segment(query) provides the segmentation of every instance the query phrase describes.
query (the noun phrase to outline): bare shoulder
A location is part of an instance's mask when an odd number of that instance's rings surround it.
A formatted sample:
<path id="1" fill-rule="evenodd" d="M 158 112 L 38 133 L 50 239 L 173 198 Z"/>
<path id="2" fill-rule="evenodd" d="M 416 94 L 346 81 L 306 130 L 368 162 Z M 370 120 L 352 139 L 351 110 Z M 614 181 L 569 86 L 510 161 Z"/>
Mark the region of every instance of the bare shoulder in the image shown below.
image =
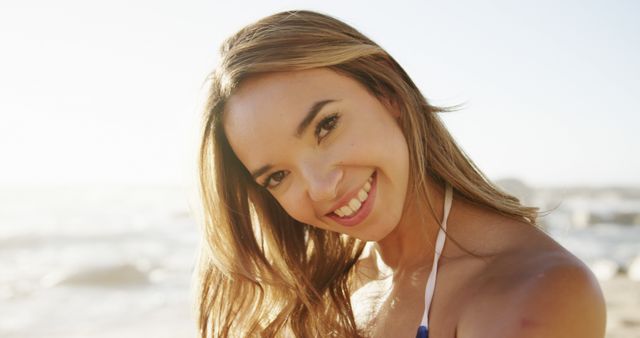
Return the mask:
<path id="1" fill-rule="evenodd" d="M 600 338 L 604 337 L 606 316 L 605 305 L 601 290 L 597 281 L 589 269 L 577 258 L 559 246 L 555 249 L 543 248 L 510 252 L 497 259 L 486 268 L 478 278 L 477 290 L 472 298 L 466 303 L 457 325 L 457 338 L 476 338 L 491 337 L 495 338 L 528 337 L 567 337 Z"/>

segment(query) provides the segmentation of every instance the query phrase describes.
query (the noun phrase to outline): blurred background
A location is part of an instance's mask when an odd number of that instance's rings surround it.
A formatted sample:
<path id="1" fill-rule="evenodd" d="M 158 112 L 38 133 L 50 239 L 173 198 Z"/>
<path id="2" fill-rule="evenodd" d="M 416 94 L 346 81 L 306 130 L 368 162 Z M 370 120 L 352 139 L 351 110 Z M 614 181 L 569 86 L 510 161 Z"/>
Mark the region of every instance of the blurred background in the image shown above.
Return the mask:
<path id="1" fill-rule="evenodd" d="M 167 1 L 117 0 L 106 2 L 77 1 L 3 0 L 0 4 L 0 264 L 0 337 L 193 337 L 195 333 L 192 276 L 199 240 L 195 159 L 206 76 L 216 66 L 218 48 L 223 39 L 250 22 L 285 9 L 312 9 L 344 19 L 383 46 L 401 63 L 434 105 L 466 104 L 464 110 L 442 115 L 453 136 L 486 174 L 525 202 L 551 212 L 540 221 L 553 237 L 587 263 L 599 279 L 608 302 L 608 337 L 640 337 L 640 139 L 635 135 L 640 124 L 640 4 L 636 1 L 379 1 Z"/>

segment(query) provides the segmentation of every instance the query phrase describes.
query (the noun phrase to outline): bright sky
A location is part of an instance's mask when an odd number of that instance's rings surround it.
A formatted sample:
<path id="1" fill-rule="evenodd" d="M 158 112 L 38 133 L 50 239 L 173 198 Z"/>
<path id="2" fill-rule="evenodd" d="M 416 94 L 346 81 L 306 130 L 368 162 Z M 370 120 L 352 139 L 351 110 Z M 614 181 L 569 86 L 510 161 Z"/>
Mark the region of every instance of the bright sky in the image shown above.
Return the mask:
<path id="1" fill-rule="evenodd" d="M 434 104 L 448 105 L 465 102 L 467 108 L 444 118 L 453 135 L 478 166 L 492 178 L 518 177 L 532 184 L 640 185 L 640 138 L 635 135 L 640 125 L 640 3 L 636 1 L 376 1 L 131 1 L 50 1 L 2 0 L 0 8 L 0 184 L 20 185 L 111 184 L 188 184 L 192 182 L 205 77 L 215 65 L 218 47 L 223 39 L 247 23 L 285 9 L 313 9 L 341 18 L 381 44 L 401 63 Z"/>

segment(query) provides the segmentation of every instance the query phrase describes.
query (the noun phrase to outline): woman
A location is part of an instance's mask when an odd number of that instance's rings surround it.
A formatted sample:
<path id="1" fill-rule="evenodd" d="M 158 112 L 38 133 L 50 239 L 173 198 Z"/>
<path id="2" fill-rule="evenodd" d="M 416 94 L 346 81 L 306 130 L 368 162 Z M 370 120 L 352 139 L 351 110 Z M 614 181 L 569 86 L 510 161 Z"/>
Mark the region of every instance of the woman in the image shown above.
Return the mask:
<path id="1" fill-rule="evenodd" d="M 587 267 L 536 227 L 537 208 L 526 207 L 490 183 L 455 143 L 436 114 L 448 110 L 430 105 L 398 63 L 376 44 L 351 27 L 331 17 L 307 11 L 277 13 L 242 29 L 223 44 L 221 63 L 212 76 L 200 154 L 200 175 L 205 214 L 205 243 L 200 265 L 199 325 L 202 337 L 294 336 L 303 337 L 501 337 L 602 337 L 604 333 L 604 303 L 599 287 Z"/>

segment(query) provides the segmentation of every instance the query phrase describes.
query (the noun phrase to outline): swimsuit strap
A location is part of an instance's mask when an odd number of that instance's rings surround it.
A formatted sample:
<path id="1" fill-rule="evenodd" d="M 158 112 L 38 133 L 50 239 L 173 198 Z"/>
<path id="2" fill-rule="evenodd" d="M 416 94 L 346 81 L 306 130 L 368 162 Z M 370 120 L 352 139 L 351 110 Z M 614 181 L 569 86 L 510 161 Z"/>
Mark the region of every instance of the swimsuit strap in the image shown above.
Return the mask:
<path id="1" fill-rule="evenodd" d="M 425 310 L 421 322 L 421 326 L 418 332 L 418 336 L 420 336 L 422 330 L 424 332 L 422 337 L 426 337 L 428 333 L 428 315 L 435 288 L 438 265 L 439 259 L 443 249 L 446 237 L 445 231 L 447 226 L 447 222 L 452 202 L 452 188 L 449 183 L 446 183 L 446 188 L 444 206 L 444 214 L 440 229 L 437 236 L 435 247 L 435 253 L 431 270 L 427 282 L 425 296 Z"/>

